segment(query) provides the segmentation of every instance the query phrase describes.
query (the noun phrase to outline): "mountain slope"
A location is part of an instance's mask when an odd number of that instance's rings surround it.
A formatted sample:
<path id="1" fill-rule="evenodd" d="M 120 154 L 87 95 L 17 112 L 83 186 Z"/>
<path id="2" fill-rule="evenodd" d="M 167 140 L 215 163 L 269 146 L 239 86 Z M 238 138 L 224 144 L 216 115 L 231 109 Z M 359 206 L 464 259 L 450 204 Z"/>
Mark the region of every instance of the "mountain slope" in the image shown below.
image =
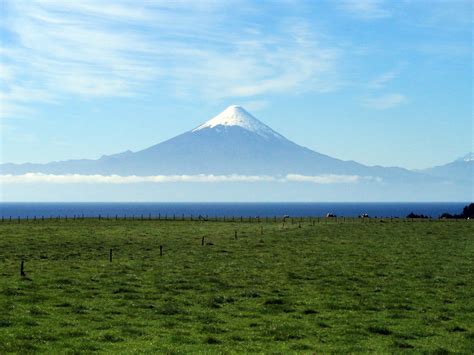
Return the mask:
<path id="1" fill-rule="evenodd" d="M 426 169 L 421 171 L 422 172 L 428 175 L 436 177 L 448 179 L 454 181 L 473 183 L 474 181 L 474 153 L 470 153 L 465 156 L 456 160 L 456 161 L 447 164 Z"/>

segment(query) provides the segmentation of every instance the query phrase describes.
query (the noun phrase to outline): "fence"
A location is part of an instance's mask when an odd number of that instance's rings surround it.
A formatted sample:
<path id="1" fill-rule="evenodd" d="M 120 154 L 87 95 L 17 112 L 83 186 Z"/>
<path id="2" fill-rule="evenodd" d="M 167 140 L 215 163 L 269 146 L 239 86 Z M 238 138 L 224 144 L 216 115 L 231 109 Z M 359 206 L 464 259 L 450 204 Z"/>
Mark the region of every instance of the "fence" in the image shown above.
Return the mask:
<path id="1" fill-rule="evenodd" d="M 166 215 L 162 216 L 161 214 L 155 215 L 150 214 L 146 215 L 116 215 L 112 216 L 108 215 L 103 216 L 99 214 L 96 216 L 74 215 L 70 216 L 66 215 L 48 216 L 1 216 L 1 223 L 43 222 L 46 221 L 81 221 L 88 220 L 111 221 L 117 221 L 121 220 L 126 221 L 191 221 L 214 222 L 269 223 L 269 222 L 280 223 L 288 223 L 292 224 L 305 222 L 318 223 L 333 221 L 334 222 L 353 222 L 358 221 L 367 223 L 376 222 L 395 222 L 393 221 L 412 222 L 453 221 L 470 220 L 467 219 L 414 218 L 386 217 L 324 217 L 316 216 L 296 217 L 292 218 L 275 216 L 271 217 L 233 216 L 216 216 L 212 217 L 199 215 L 197 216 L 192 215 L 186 216 L 183 214 L 179 216 L 175 215 L 170 216 Z"/>

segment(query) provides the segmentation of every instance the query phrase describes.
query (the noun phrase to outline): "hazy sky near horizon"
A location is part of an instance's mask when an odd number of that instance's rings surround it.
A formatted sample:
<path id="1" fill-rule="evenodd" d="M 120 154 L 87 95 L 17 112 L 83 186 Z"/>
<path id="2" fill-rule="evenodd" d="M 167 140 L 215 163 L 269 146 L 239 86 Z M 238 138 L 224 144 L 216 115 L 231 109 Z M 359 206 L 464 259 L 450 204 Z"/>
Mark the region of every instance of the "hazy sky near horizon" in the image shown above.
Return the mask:
<path id="1" fill-rule="evenodd" d="M 122 0 L 114 1 L 0 0 L 0 94 L 1 162 L 46 162 L 65 159 L 94 158 L 127 150 L 137 151 L 189 130 L 216 115 L 230 104 L 238 104 L 280 133 L 297 143 L 333 157 L 374 165 L 420 168 L 447 163 L 473 150 L 473 49 L 472 45 L 473 5 L 472 0 L 432 1 L 425 0 L 255 1 L 246 0 L 214 1 L 157 1 Z"/>

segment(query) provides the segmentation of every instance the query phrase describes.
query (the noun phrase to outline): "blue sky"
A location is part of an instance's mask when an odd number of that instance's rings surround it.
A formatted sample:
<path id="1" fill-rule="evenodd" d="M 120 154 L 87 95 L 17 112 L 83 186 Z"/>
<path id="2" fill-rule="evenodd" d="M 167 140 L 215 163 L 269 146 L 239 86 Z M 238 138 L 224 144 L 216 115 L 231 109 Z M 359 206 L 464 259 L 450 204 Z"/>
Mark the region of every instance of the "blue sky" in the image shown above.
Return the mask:
<path id="1" fill-rule="evenodd" d="M 339 158 L 375 165 L 422 168 L 449 162 L 471 151 L 473 146 L 472 101 L 473 60 L 472 55 L 473 1 L 383 0 L 300 1 L 294 0 L 268 1 L 118 1 L 0 0 L 0 59 L 1 162 L 43 162 L 76 158 L 94 158 L 127 150 L 140 150 L 198 126 L 231 104 L 239 104 L 286 137 L 311 149 Z"/>

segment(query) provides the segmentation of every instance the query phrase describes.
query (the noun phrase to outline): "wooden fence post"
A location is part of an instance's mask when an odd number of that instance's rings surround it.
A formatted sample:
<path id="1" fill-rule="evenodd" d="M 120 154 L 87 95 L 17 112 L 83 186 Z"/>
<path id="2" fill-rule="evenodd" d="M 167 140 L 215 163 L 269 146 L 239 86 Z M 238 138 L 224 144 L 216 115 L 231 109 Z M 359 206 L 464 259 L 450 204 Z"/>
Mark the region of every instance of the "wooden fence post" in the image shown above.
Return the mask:
<path id="1" fill-rule="evenodd" d="M 110 249 L 109 254 L 109 261 L 112 262 L 113 256 L 113 249 Z"/>
<path id="2" fill-rule="evenodd" d="M 22 259 L 20 269 L 20 275 L 21 277 L 25 277 L 26 275 L 24 271 L 24 262 Z"/>

